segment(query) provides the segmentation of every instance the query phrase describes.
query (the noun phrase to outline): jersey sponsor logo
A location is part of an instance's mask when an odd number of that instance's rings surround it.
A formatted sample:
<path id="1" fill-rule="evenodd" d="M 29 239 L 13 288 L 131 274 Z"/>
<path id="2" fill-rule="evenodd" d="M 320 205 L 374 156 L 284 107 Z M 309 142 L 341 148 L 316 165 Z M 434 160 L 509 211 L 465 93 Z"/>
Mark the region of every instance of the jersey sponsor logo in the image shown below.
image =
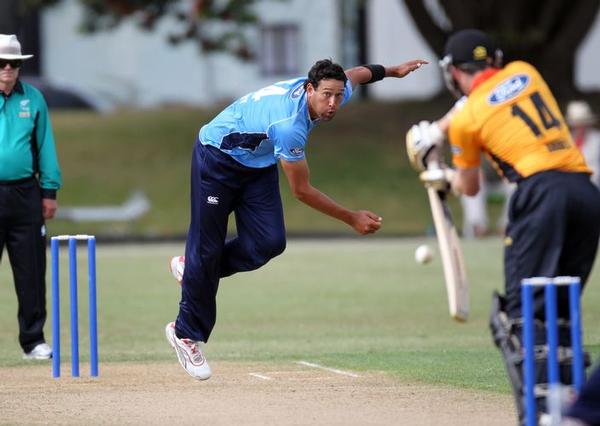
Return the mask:
<path id="1" fill-rule="evenodd" d="M 304 90 L 304 85 L 302 84 L 299 86 L 292 92 L 291 97 L 294 99 L 299 97 L 303 94 Z"/>
<path id="2" fill-rule="evenodd" d="M 488 102 L 493 105 L 495 105 L 504 102 L 513 98 L 523 91 L 527 86 L 529 82 L 529 76 L 523 74 L 513 76 L 499 84 L 493 91 L 489 97 Z"/>
<path id="3" fill-rule="evenodd" d="M 458 155 L 462 153 L 462 149 L 459 146 L 453 145 L 452 144 L 450 148 L 453 155 Z"/>
<path id="4" fill-rule="evenodd" d="M 290 149 L 291 154 L 295 156 L 300 156 L 303 154 L 304 150 L 302 147 L 295 147 Z"/>
<path id="5" fill-rule="evenodd" d="M 207 198 L 207 202 L 208 204 L 217 205 L 219 204 L 219 197 L 215 196 L 208 196 Z"/>
<path id="6" fill-rule="evenodd" d="M 18 114 L 20 118 L 30 118 L 31 115 L 29 111 L 20 111 L 22 112 L 18 112 L 20 113 Z"/>

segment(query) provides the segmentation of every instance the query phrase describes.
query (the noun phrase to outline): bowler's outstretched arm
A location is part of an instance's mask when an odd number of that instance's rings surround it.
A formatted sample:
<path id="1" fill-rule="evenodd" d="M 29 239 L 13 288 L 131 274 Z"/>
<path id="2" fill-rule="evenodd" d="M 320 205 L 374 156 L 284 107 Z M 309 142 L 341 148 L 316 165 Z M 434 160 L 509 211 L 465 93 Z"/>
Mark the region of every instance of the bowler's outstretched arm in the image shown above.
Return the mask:
<path id="1" fill-rule="evenodd" d="M 346 208 L 336 202 L 310 184 L 309 175 L 309 169 L 306 160 L 302 160 L 293 162 L 286 161 L 281 159 L 280 162 L 288 180 L 292 193 L 298 200 L 319 211 L 332 217 L 344 222 L 353 228 L 359 233 L 363 235 L 376 232 L 381 226 L 381 217 L 372 212 L 363 210 L 353 211 Z"/>

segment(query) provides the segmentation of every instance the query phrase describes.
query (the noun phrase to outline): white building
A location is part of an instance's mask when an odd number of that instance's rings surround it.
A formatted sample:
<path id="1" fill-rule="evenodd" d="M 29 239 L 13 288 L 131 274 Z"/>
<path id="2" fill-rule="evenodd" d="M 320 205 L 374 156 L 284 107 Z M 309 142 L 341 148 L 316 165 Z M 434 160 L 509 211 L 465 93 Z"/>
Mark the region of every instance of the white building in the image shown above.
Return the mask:
<path id="1" fill-rule="evenodd" d="M 167 36 L 178 24 L 166 19 L 152 32 L 142 31 L 129 21 L 112 31 L 83 36 L 78 30 L 82 11 L 77 0 L 66 0 L 45 11 L 42 17 L 41 34 L 43 50 L 42 75 L 53 84 L 74 88 L 112 105 L 152 107 L 168 103 L 203 105 L 227 101 L 276 81 L 305 74 L 316 60 L 326 58 L 348 65 L 355 53 L 342 31 L 341 2 L 355 0 L 297 0 L 260 2 L 257 6 L 262 26 L 251 33 L 250 38 L 260 53 L 256 62 L 243 62 L 226 53 L 204 54 L 192 41 L 173 46 L 167 42 Z M 367 16 L 368 62 L 390 64 L 418 58 L 429 60 L 431 64 L 405 80 L 388 80 L 371 87 L 371 93 L 376 99 L 426 98 L 437 92 L 442 83 L 435 56 L 420 35 L 403 3 L 398 0 L 370 0 L 368 4 Z M 576 82 L 581 89 L 600 89 L 600 77 L 596 52 L 600 51 L 600 13 L 597 22 L 578 52 Z"/>

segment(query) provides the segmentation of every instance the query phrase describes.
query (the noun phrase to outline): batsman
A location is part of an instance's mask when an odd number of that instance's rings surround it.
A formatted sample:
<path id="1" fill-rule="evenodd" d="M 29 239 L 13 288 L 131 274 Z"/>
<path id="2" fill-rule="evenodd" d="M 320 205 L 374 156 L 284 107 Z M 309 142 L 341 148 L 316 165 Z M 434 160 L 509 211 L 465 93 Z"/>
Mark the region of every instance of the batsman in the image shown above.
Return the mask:
<path id="1" fill-rule="evenodd" d="M 591 171 L 571 138 L 568 128 L 553 94 L 540 74 L 530 63 L 515 61 L 502 66 L 502 53 L 488 35 L 478 30 L 469 29 L 456 32 L 447 41 L 443 57 L 440 61 L 446 85 L 458 100 L 451 110 L 440 120 L 433 122 L 422 121 L 410 129 L 407 136 L 408 156 L 424 183 L 459 194 L 474 195 L 479 191 L 480 156 L 485 153 L 502 177 L 518 185 L 510 201 L 508 219 L 504 240 L 504 296 L 494 291 L 490 319 L 490 327 L 494 342 L 502 354 L 512 386 L 520 424 L 524 421 L 523 397 L 520 283 L 523 278 L 539 276 L 579 276 L 584 286 L 589 276 L 597 251 L 600 232 L 600 192 L 590 181 Z M 544 325 L 544 299 L 542 293 L 535 293 L 536 339 L 536 393 L 539 419 L 545 414 L 546 348 Z M 571 384 L 571 352 L 570 348 L 568 295 L 559 290 L 558 298 L 560 371 L 563 384 Z M 446 138 L 450 144 L 454 169 L 443 165 L 439 171 L 427 169 L 428 155 L 441 150 Z"/>

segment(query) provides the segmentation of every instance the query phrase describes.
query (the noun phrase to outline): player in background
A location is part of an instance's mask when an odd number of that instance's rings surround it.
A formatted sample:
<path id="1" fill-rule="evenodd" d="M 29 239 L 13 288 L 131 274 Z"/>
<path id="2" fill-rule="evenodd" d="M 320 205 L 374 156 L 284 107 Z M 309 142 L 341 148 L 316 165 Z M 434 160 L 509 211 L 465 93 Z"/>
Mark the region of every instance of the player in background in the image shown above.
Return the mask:
<path id="1" fill-rule="evenodd" d="M 450 188 L 456 193 L 474 195 L 479 191 L 480 154 L 486 154 L 501 175 L 517 185 L 509 206 L 504 255 L 505 296 L 494 293 L 490 323 L 494 341 L 502 353 L 513 388 L 519 419 L 523 421 L 523 386 L 521 364 L 521 322 L 520 285 L 523 278 L 542 276 L 551 277 L 565 275 L 581 277 L 583 286 L 590 273 L 597 251 L 600 232 L 600 193 L 590 180 L 591 171 L 571 138 L 568 127 L 552 93 L 538 71 L 527 62 L 517 61 L 501 66 L 501 53 L 487 34 L 477 30 L 462 30 L 452 35 L 447 42 L 441 64 L 447 88 L 460 99 L 446 116 L 434 123 L 424 121 L 410 129 L 417 144 L 412 151 L 411 162 L 424 169 L 428 153 L 435 146 L 441 146 L 446 136 L 450 144 L 454 169 L 446 168 L 444 173 L 432 174 L 425 170 L 420 178 L 427 183 Z M 560 289 L 558 293 L 558 313 L 561 320 L 559 345 L 567 356 L 561 358 L 561 376 L 566 383 L 571 383 L 570 354 L 570 338 L 568 326 L 568 295 Z M 545 342 L 543 293 L 535 292 L 535 313 L 540 329 L 536 331 L 536 345 L 542 355 Z M 547 383 L 544 354 L 536 364 L 538 385 Z M 538 393 L 538 408 L 540 417 L 546 411 L 544 394 Z"/>
<path id="2" fill-rule="evenodd" d="M 514 184 L 509 183 L 503 179 L 498 179 L 496 173 L 484 158 L 482 164 L 480 178 L 480 190 L 476 195 L 472 196 L 462 195 L 460 199 L 463 215 L 462 237 L 467 238 L 478 238 L 490 235 L 502 235 L 506 229 L 509 199 L 514 189 Z M 492 196 L 502 198 L 502 210 L 495 223 L 490 223 L 488 211 L 488 201 Z"/>
<path id="3" fill-rule="evenodd" d="M 597 116 L 592 111 L 588 103 L 580 100 L 575 100 L 568 103 L 567 107 L 566 116 L 567 123 L 570 127 L 572 136 L 575 143 L 581 151 L 588 165 L 592 171 L 592 181 L 596 186 L 600 188 L 600 131 L 596 127 L 598 120 Z"/>
<path id="4" fill-rule="evenodd" d="M 283 211 L 279 190 L 277 161 L 281 166 L 294 196 L 307 205 L 347 224 L 361 235 L 374 233 L 381 227 L 382 217 L 368 210 L 351 210 L 339 204 L 311 185 L 309 169 L 305 154 L 305 147 L 309 133 L 318 123 L 332 120 L 341 106 L 348 101 L 357 85 L 372 83 L 387 77 L 401 78 L 428 62 L 421 60 L 414 60 L 396 66 L 368 65 L 355 67 L 347 70 L 329 60 L 322 60 L 315 63 L 306 77 L 279 82 L 238 99 L 200 129 L 193 151 L 191 185 L 191 222 L 185 248 L 185 265 L 182 278 L 182 293 L 177 320 L 166 325 L 166 335 L 184 369 L 196 379 L 205 380 L 212 375 L 199 344 L 208 340 L 216 322 L 216 296 L 220 278 L 244 271 L 255 270 L 283 252 L 286 244 Z M 227 222 L 232 211 L 236 220 L 237 236 L 226 242 Z M 340 153 L 345 149 L 341 140 Z"/>

